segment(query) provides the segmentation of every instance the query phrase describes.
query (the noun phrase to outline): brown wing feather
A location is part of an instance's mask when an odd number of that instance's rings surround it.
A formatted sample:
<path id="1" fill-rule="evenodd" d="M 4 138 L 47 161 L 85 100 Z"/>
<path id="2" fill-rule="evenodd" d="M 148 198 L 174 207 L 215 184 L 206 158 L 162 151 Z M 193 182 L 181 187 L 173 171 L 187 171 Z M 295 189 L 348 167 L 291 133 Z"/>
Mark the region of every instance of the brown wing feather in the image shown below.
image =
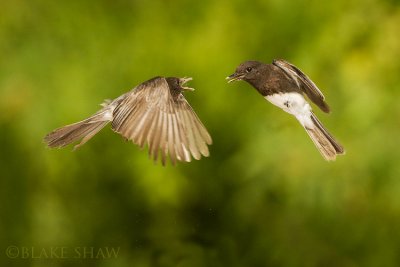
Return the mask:
<path id="1" fill-rule="evenodd" d="M 165 165 L 168 156 L 173 164 L 177 161 L 183 161 L 190 162 L 192 157 L 199 160 L 203 156 L 209 156 L 208 145 L 212 143 L 210 135 L 181 93 L 178 97 L 173 97 L 170 92 L 169 86 L 165 78 L 157 77 L 140 85 L 129 93 L 114 111 L 114 119 L 112 125 L 113 130 L 142 147 L 147 143 L 149 150 L 149 156 L 157 161 L 160 155 L 162 164 Z"/>
<path id="2" fill-rule="evenodd" d="M 276 66 L 280 68 L 291 78 L 295 81 L 299 88 L 303 90 L 303 92 L 307 95 L 309 99 L 313 102 L 324 112 L 329 113 L 330 109 L 327 103 L 325 102 L 325 98 L 321 91 L 310 78 L 294 65 L 284 60 L 274 60 L 273 63 Z"/>

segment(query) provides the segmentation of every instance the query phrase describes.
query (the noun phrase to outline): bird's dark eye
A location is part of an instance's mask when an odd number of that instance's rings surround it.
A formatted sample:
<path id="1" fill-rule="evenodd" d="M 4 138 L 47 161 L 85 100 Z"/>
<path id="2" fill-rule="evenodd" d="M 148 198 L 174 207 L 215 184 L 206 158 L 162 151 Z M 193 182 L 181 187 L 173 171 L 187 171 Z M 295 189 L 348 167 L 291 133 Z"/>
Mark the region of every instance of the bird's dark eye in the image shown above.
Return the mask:
<path id="1" fill-rule="evenodd" d="M 252 68 L 251 67 L 247 67 L 246 70 L 247 74 L 248 73 L 252 71 Z"/>

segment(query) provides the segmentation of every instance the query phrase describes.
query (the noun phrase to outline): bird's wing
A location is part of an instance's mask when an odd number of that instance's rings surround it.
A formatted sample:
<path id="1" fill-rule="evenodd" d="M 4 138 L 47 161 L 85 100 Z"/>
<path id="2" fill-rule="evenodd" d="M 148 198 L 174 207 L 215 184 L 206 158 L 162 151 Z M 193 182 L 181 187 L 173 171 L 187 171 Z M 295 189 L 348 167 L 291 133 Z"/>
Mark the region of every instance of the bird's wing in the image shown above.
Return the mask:
<path id="1" fill-rule="evenodd" d="M 289 77 L 295 81 L 299 88 L 303 90 L 303 91 L 308 97 L 311 100 L 323 111 L 329 113 L 330 109 L 328 105 L 325 101 L 325 97 L 320 90 L 314 83 L 310 78 L 294 65 L 284 60 L 273 60 L 273 64 L 283 70 Z"/>
<path id="2" fill-rule="evenodd" d="M 168 155 L 173 165 L 178 161 L 191 161 L 191 156 L 196 159 L 200 159 L 202 154 L 204 156 L 209 156 L 208 145 L 212 143 L 210 135 L 182 94 L 175 97 L 171 95 L 168 83 L 165 78 L 157 77 L 140 85 L 130 92 L 117 107 L 114 112 L 114 118 L 112 124 L 113 130 L 142 147 L 147 143 L 149 148 L 149 154 L 156 162 L 160 153 L 161 155 L 161 160 L 164 166 Z"/>

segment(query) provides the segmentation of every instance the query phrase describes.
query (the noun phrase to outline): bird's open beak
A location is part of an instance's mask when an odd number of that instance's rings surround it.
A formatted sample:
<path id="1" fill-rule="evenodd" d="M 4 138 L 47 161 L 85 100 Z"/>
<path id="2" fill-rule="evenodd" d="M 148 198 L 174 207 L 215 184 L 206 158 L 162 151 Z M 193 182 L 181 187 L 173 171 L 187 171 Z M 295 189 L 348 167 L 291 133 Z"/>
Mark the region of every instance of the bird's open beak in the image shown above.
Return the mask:
<path id="1" fill-rule="evenodd" d="M 179 79 L 180 83 L 181 86 L 183 90 L 194 91 L 195 89 L 193 88 L 184 86 L 184 84 L 194 79 L 190 77 L 183 77 L 185 78 L 181 78 Z"/>
<path id="2" fill-rule="evenodd" d="M 231 75 L 227 77 L 226 78 L 227 81 L 228 79 L 228 83 L 239 80 L 242 80 L 244 76 L 243 74 L 242 74 L 235 73 Z"/>

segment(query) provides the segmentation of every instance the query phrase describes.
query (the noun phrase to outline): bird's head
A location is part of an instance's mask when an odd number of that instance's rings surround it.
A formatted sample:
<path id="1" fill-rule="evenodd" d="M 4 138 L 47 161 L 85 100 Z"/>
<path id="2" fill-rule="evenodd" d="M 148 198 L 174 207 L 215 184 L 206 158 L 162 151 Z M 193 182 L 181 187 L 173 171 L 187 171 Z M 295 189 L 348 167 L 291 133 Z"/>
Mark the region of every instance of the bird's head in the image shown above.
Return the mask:
<path id="1" fill-rule="evenodd" d="M 194 79 L 190 77 L 176 78 L 178 77 L 169 77 L 167 78 L 166 78 L 168 85 L 169 83 L 170 88 L 174 90 L 179 92 L 179 93 L 183 91 L 194 91 L 195 89 L 190 87 L 184 86 L 186 83 Z"/>
<path id="2" fill-rule="evenodd" d="M 225 78 L 228 80 L 228 83 L 235 81 L 242 80 L 248 81 L 248 82 L 253 80 L 257 78 L 260 74 L 260 68 L 264 65 L 260 62 L 256 61 L 248 61 L 241 63 L 236 69 L 235 73 Z"/>

